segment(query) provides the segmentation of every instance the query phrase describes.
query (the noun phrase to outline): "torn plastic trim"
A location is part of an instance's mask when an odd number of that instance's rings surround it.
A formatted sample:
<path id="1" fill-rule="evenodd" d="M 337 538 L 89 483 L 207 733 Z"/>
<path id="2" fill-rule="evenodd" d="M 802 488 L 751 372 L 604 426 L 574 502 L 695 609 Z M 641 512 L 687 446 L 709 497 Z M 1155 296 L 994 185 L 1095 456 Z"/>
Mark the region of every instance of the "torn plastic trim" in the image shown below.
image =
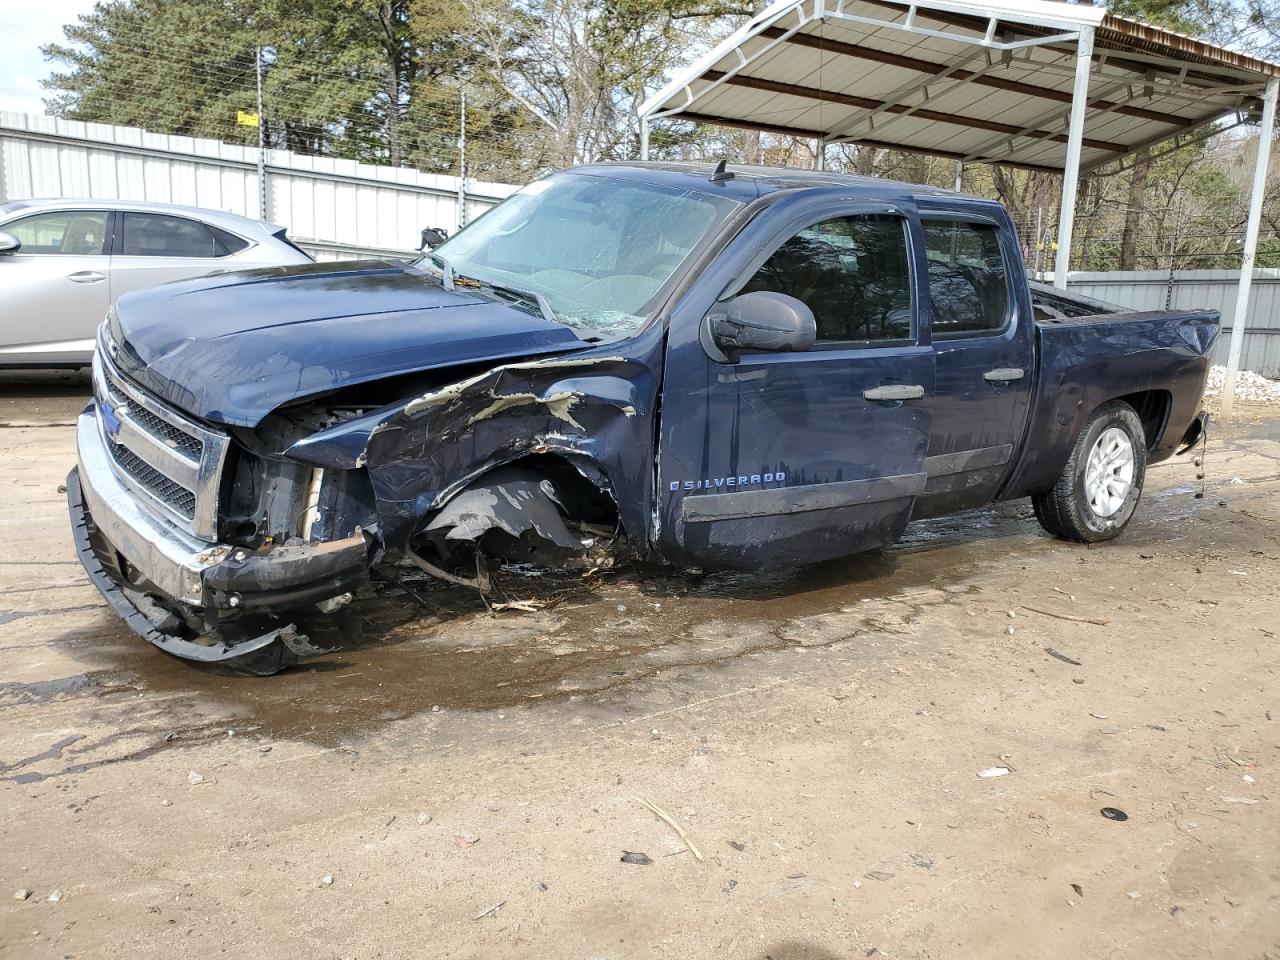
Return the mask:
<path id="1" fill-rule="evenodd" d="M 490 530 L 500 530 L 514 539 L 520 539 L 528 532 L 554 546 L 569 551 L 583 550 L 582 541 L 569 530 L 562 515 L 564 507 L 550 479 L 529 468 L 500 467 L 483 476 L 480 481 L 471 484 L 446 503 L 424 528 L 425 534 L 441 533 L 446 540 L 479 542 Z"/>
<path id="2" fill-rule="evenodd" d="M 551 456 L 560 458 L 571 466 L 579 476 L 593 485 L 613 502 L 614 507 L 618 507 L 618 498 L 607 472 L 593 457 L 591 453 L 578 445 L 584 438 L 552 434 L 536 437 L 529 445 L 506 451 L 501 459 L 481 463 L 439 491 L 429 506 L 428 511 L 438 510 L 481 478 L 501 469 L 513 466 L 531 457 Z"/>

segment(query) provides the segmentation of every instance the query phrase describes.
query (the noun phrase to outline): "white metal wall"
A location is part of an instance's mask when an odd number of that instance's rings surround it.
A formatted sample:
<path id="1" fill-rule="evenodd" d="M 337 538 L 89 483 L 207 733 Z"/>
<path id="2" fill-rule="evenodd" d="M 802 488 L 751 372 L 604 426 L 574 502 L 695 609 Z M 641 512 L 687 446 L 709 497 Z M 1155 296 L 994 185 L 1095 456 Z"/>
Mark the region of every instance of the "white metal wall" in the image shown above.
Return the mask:
<path id="1" fill-rule="evenodd" d="M 1216 347 L 1215 363 L 1226 363 L 1239 271 L 1225 270 L 1186 270 L 1173 272 L 1172 281 L 1169 271 L 1095 272 L 1076 272 L 1069 275 L 1068 284 L 1070 290 L 1093 298 L 1138 310 L 1162 310 L 1168 305 L 1174 309 L 1215 309 L 1222 314 L 1223 330 Z M 1240 369 L 1248 369 L 1267 377 L 1280 379 L 1280 268 L 1255 269 Z"/>
<path id="2" fill-rule="evenodd" d="M 455 232 L 458 225 L 458 179 L 399 168 L 271 150 L 267 152 L 267 208 L 260 209 L 256 149 L 212 140 L 155 134 L 136 128 L 63 120 L 44 116 L 0 112 L 0 200 L 48 197 L 144 200 L 184 204 L 228 211 L 285 225 L 294 240 L 317 240 L 324 244 L 407 252 L 417 249 L 421 228 L 436 225 Z M 473 219 L 519 188 L 513 184 L 466 181 L 466 218 Z"/>

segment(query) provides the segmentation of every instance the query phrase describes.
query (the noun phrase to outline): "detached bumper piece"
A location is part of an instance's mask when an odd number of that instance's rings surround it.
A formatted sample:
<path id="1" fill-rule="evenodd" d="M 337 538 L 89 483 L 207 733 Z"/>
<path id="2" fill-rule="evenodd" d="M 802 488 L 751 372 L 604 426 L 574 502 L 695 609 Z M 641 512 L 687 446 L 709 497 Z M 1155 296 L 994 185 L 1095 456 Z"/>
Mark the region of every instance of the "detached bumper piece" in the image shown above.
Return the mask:
<path id="1" fill-rule="evenodd" d="M 364 534 L 318 544 L 275 545 L 253 550 L 195 541 L 141 509 L 105 461 L 101 438 L 92 415 L 82 415 L 78 425 L 79 465 L 67 478 L 67 500 L 76 552 L 93 585 L 133 632 L 166 653 L 203 663 L 219 663 L 251 673 L 275 673 L 299 659 L 321 653 L 291 621 L 275 627 L 276 615 L 351 593 L 368 579 L 367 546 Z"/>
<path id="2" fill-rule="evenodd" d="M 1183 435 L 1176 450 L 1174 455 L 1181 455 L 1188 452 L 1209 433 L 1209 422 L 1208 413 L 1202 411 L 1196 416 Z"/>

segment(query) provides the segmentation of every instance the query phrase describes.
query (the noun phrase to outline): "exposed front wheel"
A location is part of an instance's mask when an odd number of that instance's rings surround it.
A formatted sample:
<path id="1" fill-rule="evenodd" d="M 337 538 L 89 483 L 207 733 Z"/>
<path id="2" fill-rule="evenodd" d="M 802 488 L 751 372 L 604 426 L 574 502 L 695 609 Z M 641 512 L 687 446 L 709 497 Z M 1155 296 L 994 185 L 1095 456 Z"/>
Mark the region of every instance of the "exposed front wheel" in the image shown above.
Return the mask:
<path id="1" fill-rule="evenodd" d="M 1052 490 L 1032 496 L 1037 519 L 1047 531 L 1062 538 L 1082 542 L 1097 542 L 1117 537 L 1128 524 L 1138 504 L 1144 479 L 1147 456 L 1146 439 L 1141 421 L 1132 407 L 1121 401 L 1114 401 L 1099 408 L 1086 423 L 1079 436 L 1068 461 Z"/>

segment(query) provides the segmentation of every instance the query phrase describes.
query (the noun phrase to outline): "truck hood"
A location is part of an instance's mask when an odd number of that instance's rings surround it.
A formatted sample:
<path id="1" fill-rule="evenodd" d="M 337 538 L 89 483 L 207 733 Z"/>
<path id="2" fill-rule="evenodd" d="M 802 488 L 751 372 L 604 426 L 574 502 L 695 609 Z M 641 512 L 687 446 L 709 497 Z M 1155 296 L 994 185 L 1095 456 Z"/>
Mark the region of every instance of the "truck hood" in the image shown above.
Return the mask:
<path id="1" fill-rule="evenodd" d="M 132 379 L 178 408 L 204 420 L 225 425 L 255 426 L 274 409 L 293 400 L 380 378 L 466 364 L 548 355 L 588 347 L 570 328 L 462 289 L 445 290 L 436 280 L 412 268 L 379 261 L 309 264 L 225 274 L 170 284 L 122 296 L 109 323 L 109 340 L 117 365 Z"/>

